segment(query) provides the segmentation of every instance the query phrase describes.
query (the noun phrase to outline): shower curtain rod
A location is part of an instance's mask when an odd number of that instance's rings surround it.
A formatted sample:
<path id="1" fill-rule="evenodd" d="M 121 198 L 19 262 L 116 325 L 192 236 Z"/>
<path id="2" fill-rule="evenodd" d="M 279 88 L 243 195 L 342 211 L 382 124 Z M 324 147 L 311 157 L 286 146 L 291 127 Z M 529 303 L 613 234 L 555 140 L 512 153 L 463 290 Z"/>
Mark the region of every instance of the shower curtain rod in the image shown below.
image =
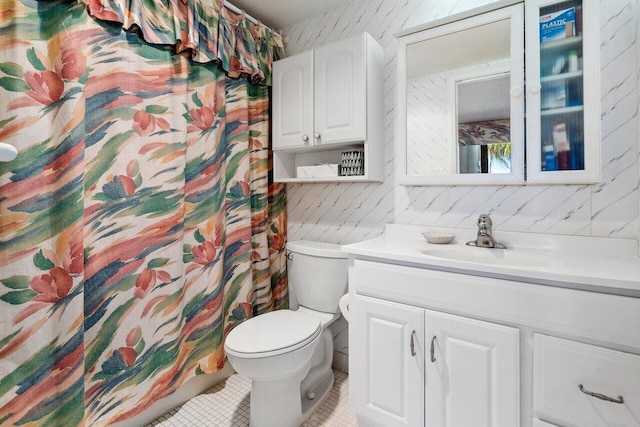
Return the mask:
<path id="1" fill-rule="evenodd" d="M 243 14 L 244 12 L 245 17 L 250 21 L 255 24 L 259 24 L 266 27 L 267 28 L 274 33 L 279 35 L 282 36 L 280 33 L 268 26 L 261 22 L 260 22 L 255 18 L 236 6 L 229 2 L 224 0 L 223 5 L 223 6 L 234 12 L 238 14 Z"/>

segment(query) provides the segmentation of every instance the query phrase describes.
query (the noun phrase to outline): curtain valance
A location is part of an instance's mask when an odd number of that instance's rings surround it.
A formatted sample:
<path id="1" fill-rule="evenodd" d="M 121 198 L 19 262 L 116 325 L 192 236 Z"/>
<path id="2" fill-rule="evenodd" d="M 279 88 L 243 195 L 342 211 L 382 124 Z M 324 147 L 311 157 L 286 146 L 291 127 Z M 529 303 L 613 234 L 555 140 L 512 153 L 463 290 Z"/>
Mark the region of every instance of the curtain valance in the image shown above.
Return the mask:
<path id="1" fill-rule="evenodd" d="M 271 85 L 271 76 L 272 62 L 284 56 L 284 44 L 281 36 L 263 25 L 251 22 L 242 14 L 237 14 L 224 7 L 224 0 L 79 0 L 87 9 L 90 15 L 99 20 L 121 23 L 124 29 L 138 31 L 147 43 L 174 46 L 176 52 L 190 51 L 191 57 L 194 62 L 204 63 L 217 61 L 230 77 L 247 76 L 252 83 Z"/>

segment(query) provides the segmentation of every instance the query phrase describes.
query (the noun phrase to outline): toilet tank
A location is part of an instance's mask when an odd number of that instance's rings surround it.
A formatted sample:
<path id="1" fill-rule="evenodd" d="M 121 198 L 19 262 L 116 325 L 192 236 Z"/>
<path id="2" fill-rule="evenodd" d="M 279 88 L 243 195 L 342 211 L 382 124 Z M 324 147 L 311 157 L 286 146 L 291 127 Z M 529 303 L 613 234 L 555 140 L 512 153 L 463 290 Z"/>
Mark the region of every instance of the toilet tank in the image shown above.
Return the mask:
<path id="1" fill-rule="evenodd" d="M 332 313 L 339 313 L 339 300 L 347 292 L 348 282 L 347 255 L 340 251 L 340 245 L 310 241 L 289 241 L 286 247 L 290 255 L 288 262 L 288 283 L 293 289 L 300 305 L 318 311 Z"/>

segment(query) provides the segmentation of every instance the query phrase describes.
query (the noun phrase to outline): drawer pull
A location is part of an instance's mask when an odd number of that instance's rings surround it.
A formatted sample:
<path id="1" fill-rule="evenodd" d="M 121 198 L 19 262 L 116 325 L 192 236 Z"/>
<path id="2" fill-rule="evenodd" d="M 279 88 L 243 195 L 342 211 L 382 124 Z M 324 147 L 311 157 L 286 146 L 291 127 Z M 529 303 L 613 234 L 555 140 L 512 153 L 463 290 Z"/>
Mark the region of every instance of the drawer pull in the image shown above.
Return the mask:
<path id="1" fill-rule="evenodd" d="M 619 404 L 623 404 L 624 402 L 623 396 L 619 395 L 617 399 L 607 396 L 606 395 L 585 390 L 582 384 L 579 384 L 578 387 L 581 392 L 590 396 L 603 400 Z"/>
<path id="2" fill-rule="evenodd" d="M 415 330 L 413 330 L 411 335 L 410 346 L 411 356 L 415 357 L 416 355 L 414 339 L 415 334 L 416 334 Z"/>
<path id="3" fill-rule="evenodd" d="M 433 364 L 436 360 L 434 353 L 435 353 L 435 346 L 436 336 L 434 335 L 431 341 L 430 350 L 430 359 Z"/>

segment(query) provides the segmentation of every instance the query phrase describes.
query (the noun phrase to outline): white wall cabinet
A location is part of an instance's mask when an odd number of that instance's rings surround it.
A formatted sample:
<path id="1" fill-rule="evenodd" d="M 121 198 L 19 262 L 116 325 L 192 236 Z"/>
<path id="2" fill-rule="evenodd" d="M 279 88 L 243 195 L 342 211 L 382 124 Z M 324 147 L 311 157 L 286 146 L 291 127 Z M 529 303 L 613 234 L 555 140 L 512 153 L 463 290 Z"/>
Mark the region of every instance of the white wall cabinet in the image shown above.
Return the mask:
<path id="1" fill-rule="evenodd" d="M 527 65 L 526 70 L 527 91 L 526 95 L 527 127 L 526 131 L 527 155 L 527 181 L 533 183 L 597 183 L 601 178 L 600 93 L 600 56 L 599 2 L 578 0 L 563 1 L 553 0 L 526 0 L 525 5 Z"/>
<path id="2" fill-rule="evenodd" d="M 359 393 L 351 394 L 360 425 L 393 427 L 400 426 L 481 427 L 515 426 L 519 419 L 519 334 L 517 329 L 477 320 L 366 297 L 358 296 L 352 310 L 352 327 L 360 332 L 353 335 L 351 359 L 358 361 L 350 366 L 351 378 L 361 381 Z"/>
<path id="3" fill-rule="evenodd" d="M 600 2 L 581 0 L 505 0 L 403 31 L 398 36 L 398 118 L 397 135 L 398 183 L 405 185 L 440 185 L 569 184 L 597 183 L 601 180 L 600 83 Z M 488 47 L 498 45 L 492 38 L 502 29 L 510 29 L 510 35 L 501 36 L 511 44 L 499 52 L 499 60 L 508 64 L 510 82 L 490 95 L 463 101 L 456 88 L 462 80 L 486 67 L 482 79 L 495 78 L 500 74 L 487 68 L 491 61 L 478 53 L 497 55 Z M 459 123 L 461 111 L 474 110 L 474 123 L 486 124 L 491 131 L 477 131 L 478 136 L 494 134 L 509 141 L 508 160 L 491 172 L 492 157 L 499 159 L 489 150 L 498 148 L 493 141 L 466 143 L 459 141 L 459 134 L 467 131 Z M 438 101 L 438 86 L 435 82 L 448 80 L 451 94 L 447 106 Z M 483 114 L 478 105 L 500 104 L 508 100 L 511 112 L 502 112 L 503 117 L 487 106 Z M 451 55 L 450 63 L 444 60 L 443 45 L 461 57 Z M 505 127 L 493 124 L 495 118 L 511 119 Z M 442 133 L 443 116 L 450 123 L 448 135 Z M 473 42 L 468 41 L 467 34 L 475 34 Z M 429 139 L 421 134 L 429 129 Z M 462 159 L 474 159 L 467 165 Z M 432 91 L 431 95 L 425 94 L 427 87 Z M 439 114 L 429 114 L 428 110 L 435 110 Z"/>
<path id="4" fill-rule="evenodd" d="M 383 79 L 384 53 L 382 48 L 367 32 L 357 36 L 274 62 L 273 69 L 273 127 L 274 179 L 279 182 L 360 181 L 381 181 L 383 177 Z M 320 164 L 341 164 L 341 154 L 346 151 L 363 151 L 364 168 L 361 174 L 346 176 L 299 176 L 298 167 L 312 166 Z"/>
<path id="5" fill-rule="evenodd" d="M 637 426 L 640 419 L 640 315 L 640 298 L 553 287 L 491 277 L 474 276 L 470 272 L 440 271 L 414 266 L 406 266 L 369 256 L 365 259 L 352 259 L 349 269 L 350 311 L 350 398 L 360 426 L 462 427 L 466 426 L 519 427 L 572 427 Z"/>

